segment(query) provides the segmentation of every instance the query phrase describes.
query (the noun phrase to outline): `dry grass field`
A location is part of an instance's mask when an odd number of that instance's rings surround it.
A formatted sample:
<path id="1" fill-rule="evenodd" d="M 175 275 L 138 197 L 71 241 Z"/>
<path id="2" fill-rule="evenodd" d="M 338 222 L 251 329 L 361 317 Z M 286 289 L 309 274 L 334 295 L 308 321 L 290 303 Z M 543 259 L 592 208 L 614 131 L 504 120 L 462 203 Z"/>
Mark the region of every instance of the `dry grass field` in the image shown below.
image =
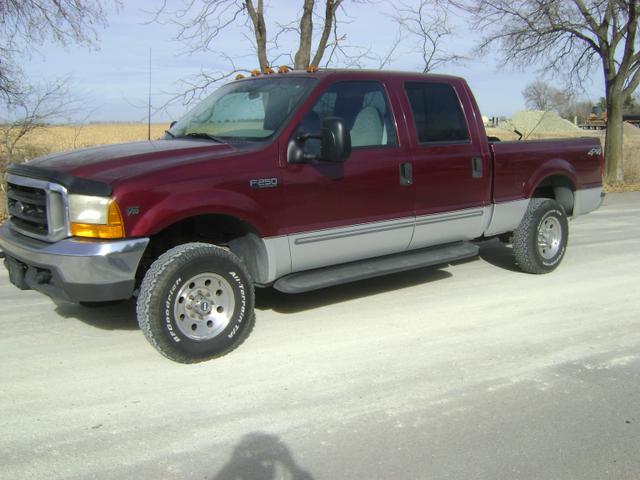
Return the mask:
<path id="1" fill-rule="evenodd" d="M 147 139 L 148 128 L 146 124 L 113 123 L 109 124 L 65 125 L 56 125 L 36 130 L 25 137 L 21 142 L 16 156 L 19 161 L 25 160 L 46 154 L 99 145 L 129 142 Z M 151 124 L 151 139 L 160 138 L 168 127 L 168 124 Z"/>
<path id="2" fill-rule="evenodd" d="M 147 124 L 131 123 L 112 123 L 107 124 L 67 125 L 55 125 L 35 130 L 23 138 L 14 154 L 14 161 L 23 161 L 40 156 L 63 151 L 100 145 L 135 141 L 147 139 L 148 129 Z M 160 138 L 168 127 L 167 124 L 151 124 L 151 139 Z M 4 185 L 0 183 L 0 224 L 4 219 L 6 213 L 5 206 Z M 7 155 L 0 144 L 0 177 L 4 177 L 3 167 Z"/>
<path id="3" fill-rule="evenodd" d="M 51 126 L 36 131 L 24 138 L 15 156 L 20 161 L 56 152 L 99 145 L 143 140 L 147 139 L 147 125 L 141 124 L 117 124 L 64 125 Z M 640 190 L 640 128 L 638 134 L 625 135 L 625 185 L 607 185 L 608 191 L 616 191 L 632 189 Z M 487 134 L 505 140 L 514 140 L 518 137 L 512 132 L 497 128 L 489 128 Z M 151 129 L 151 138 L 159 138 L 169 126 L 165 124 L 152 124 Z M 559 135 L 535 133 L 529 138 L 534 139 L 567 137 L 566 133 Z M 0 194 L 0 223 L 5 213 L 4 194 Z M 578 134 L 597 136 L 604 142 L 604 133 L 584 131 Z M 0 155 L 4 157 L 4 153 L 0 151 Z"/>

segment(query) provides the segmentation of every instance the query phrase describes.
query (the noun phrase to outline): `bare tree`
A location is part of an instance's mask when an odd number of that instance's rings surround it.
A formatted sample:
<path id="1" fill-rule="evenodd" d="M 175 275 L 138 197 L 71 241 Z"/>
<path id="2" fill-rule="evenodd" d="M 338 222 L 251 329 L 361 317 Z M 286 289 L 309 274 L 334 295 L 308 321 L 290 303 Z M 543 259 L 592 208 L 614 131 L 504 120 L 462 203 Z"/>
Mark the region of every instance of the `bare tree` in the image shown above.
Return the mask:
<path id="1" fill-rule="evenodd" d="M 626 98 L 623 107 L 623 114 L 628 115 L 636 115 L 640 114 L 640 95 L 636 92 L 635 94 Z"/>
<path id="2" fill-rule="evenodd" d="M 592 112 L 593 104 L 589 101 L 584 100 L 580 101 L 575 101 L 571 102 L 570 107 L 570 120 L 577 119 L 577 123 L 586 123 L 589 119 Z"/>
<path id="3" fill-rule="evenodd" d="M 107 1 L 99 0 L 14 0 L 10 1 L 0 1 L 0 95 L 6 98 L 23 93 L 22 69 L 18 57 L 30 56 L 37 47 L 50 40 L 64 46 L 74 43 L 90 46 L 95 44 L 97 37 L 96 29 L 106 25 L 106 14 L 103 5 Z M 113 2 L 118 4 L 119 0 Z"/>
<path id="4" fill-rule="evenodd" d="M 30 87 L 18 97 L 13 97 L 5 102 L 5 118 L 0 118 L 0 174 L 4 172 L 8 164 L 22 161 L 27 159 L 19 155 L 20 147 L 28 135 L 47 126 L 49 123 L 62 120 L 73 114 L 79 105 L 70 92 L 70 79 L 61 80 Z"/>
<path id="5" fill-rule="evenodd" d="M 572 116 L 572 97 L 568 91 L 558 89 L 547 83 L 538 79 L 526 86 L 522 93 L 527 108 L 535 110 L 554 111 L 563 117 L 568 118 Z"/>
<path id="6" fill-rule="evenodd" d="M 472 14 L 474 26 L 485 34 L 480 44 L 480 50 L 485 50 L 495 45 L 499 45 L 502 61 L 522 68 L 537 64 L 547 71 L 565 73 L 573 84 L 579 84 L 591 77 L 597 64 L 601 67 L 605 80 L 608 121 L 605 146 L 606 176 L 609 181 L 623 181 L 622 132 L 622 112 L 625 99 L 634 92 L 640 81 L 640 55 L 637 36 L 639 0 L 455 0 L 456 4 Z"/>
<path id="7" fill-rule="evenodd" d="M 383 69 L 392 62 L 396 55 L 397 50 L 402 43 L 404 39 L 403 31 L 400 25 L 397 32 L 393 42 L 384 55 L 380 57 L 378 64 L 378 69 Z"/>
<path id="8" fill-rule="evenodd" d="M 154 13 L 152 21 L 177 26 L 176 40 L 183 43 L 189 53 L 206 52 L 224 60 L 229 67 L 221 71 L 203 70 L 197 75 L 184 81 L 184 90 L 172 98 L 170 102 L 181 100 L 184 105 L 200 97 L 215 83 L 232 77 L 238 73 L 251 73 L 251 59 L 257 59 L 259 70 L 265 72 L 283 65 L 297 69 L 339 63 L 349 66 L 360 66 L 362 60 L 376 60 L 368 49 L 346 44 L 346 36 L 339 32 L 342 22 L 351 20 L 344 8 L 345 0 L 300 0 L 300 6 L 292 20 L 283 24 L 269 23 L 267 6 L 263 0 L 183 0 L 177 8 L 165 0 Z M 251 54 L 242 59 L 237 57 L 233 59 L 218 50 L 217 41 L 233 26 L 239 28 L 251 47 Z M 283 45 L 285 38 L 293 39 L 294 51 Z M 349 4 L 364 4 L 369 0 L 350 0 Z"/>
<path id="9" fill-rule="evenodd" d="M 552 102 L 556 89 L 549 84 L 541 80 L 536 80 L 526 86 L 522 92 L 527 108 L 534 110 L 543 110 L 545 111 L 551 109 Z"/>
<path id="10" fill-rule="evenodd" d="M 179 27 L 175 39 L 185 43 L 190 52 L 204 51 L 215 52 L 215 40 L 231 25 L 248 27 L 250 33 L 247 37 L 251 42 L 259 63 L 259 68 L 263 71 L 275 65 L 274 58 L 269 58 L 270 39 L 268 35 L 264 0 L 205 0 L 199 1 L 187 0 L 177 9 L 170 9 L 166 0 L 155 13 L 154 20 L 163 23 L 169 23 Z M 303 0 L 302 9 L 298 19 L 285 25 L 280 25 L 274 37 L 287 33 L 295 32 L 298 36 L 298 48 L 293 58 L 293 68 L 301 69 L 312 65 L 319 66 L 329 44 L 332 32 L 337 25 L 337 12 L 344 0 L 323 0 L 322 5 L 322 13 L 316 12 L 319 8 L 315 0 Z M 313 53 L 314 27 L 314 17 L 321 21 L 320 36 Z"/>
<path id="11" fill-rule="evenodd" d="M 441 0 L 421 0 L 417 2 L 398 2 L 394 18 L 402 31 L 406 32 L 407 36 L 416 40 L 415 49 L 422 57 L 422 67 L 423 73 L 431 72 L 447 64 L 458 63 L 465 59 L 463 56 L 447 50 L 446 42 L 455 34 L 449 22 L 449 13 L 450 7 L 449 2 Z"/>

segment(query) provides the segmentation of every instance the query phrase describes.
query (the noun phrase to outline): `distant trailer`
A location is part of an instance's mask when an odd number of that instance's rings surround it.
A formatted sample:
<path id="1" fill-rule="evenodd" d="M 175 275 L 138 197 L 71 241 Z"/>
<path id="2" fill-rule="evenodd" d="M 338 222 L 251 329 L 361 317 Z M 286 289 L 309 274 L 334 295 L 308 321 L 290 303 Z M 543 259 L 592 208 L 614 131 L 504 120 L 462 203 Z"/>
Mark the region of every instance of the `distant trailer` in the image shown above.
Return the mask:
<path id="1" fill-rule="evenodd" d="M 640 127 L 640 114 L 627 114 L 623 115 L 623 121 L 627 123 L 631 124 L 637 127 Z"/>
<path id="2" fill-rule="evenodd" d="M 604 121 L 591 121 L 593 122 L 589 122 L 582 124 L 578 124 L 579 128 L 587 130 L 602 130 L 606 129 L 606 122 Z"/>
<path id="3" fill-rule="evenodd" d="M 640 114 L 624 114 L 623 116 L 623 120 L 626 121 L 632 122 L 635 121 L 640 122 Z"/>
<path id="4" fill-rule="evenodd" d="M 606 129 L 607 120 L 592 120 L 585 123 L 577 125 L 582 129 L 589 130 L 601 130 Z M 624 114 L 623 117 L 623 122 L 630 124 L 636 127 L 640 127 L 640 114 Z"/>

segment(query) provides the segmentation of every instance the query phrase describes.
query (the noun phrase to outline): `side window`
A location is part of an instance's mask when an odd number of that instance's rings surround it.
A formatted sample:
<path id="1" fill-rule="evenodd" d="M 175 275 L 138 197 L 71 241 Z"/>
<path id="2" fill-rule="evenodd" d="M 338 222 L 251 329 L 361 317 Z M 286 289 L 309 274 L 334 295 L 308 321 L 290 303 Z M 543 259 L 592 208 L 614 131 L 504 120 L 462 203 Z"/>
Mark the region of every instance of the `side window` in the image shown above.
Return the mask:
<path id="1" fill-rule="evenodd" d="M 309 133 L 319 134 L 323 118 L 334 116 L 343 118 L 350 131 L 352 147 L 396 146 L 397 142 L 395 126 L 384 89 L 378 82 L 366 81 L 347 81 L 334 84 L 323 93 L 314 106 L 305 117 L 299 126 L 297 131 Z M 305 153 L 319 154 L 319 140 L 310 139 L 305 142 Z"/>
<path id="2" fill-rule="evenodd" d="M 463 142 L 469 140 L 469 134 L 464 115 L 462 111 L 459 99 L 451 85 L 443 83 L 427 83 L 407 82 L 405 88 L 414 118 L 419 143 L 440 142 Z"/>

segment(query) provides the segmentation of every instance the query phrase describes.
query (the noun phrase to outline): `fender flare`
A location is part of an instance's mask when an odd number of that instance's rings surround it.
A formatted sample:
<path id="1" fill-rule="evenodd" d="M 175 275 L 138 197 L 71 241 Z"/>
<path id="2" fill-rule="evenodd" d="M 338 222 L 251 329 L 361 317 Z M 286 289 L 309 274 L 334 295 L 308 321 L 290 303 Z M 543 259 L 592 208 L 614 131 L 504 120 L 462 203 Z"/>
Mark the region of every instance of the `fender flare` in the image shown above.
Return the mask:
<path id="1" fill-rule="evenodd" d="M 533 194 L 540 184 L 549 177 L 558 176 L 567 178 L 570 182 L 573 191 L 577 190 L 579 184 L 577 172 L 572 164 L 566 160 L 558 158 L 554 158 L 543 162 L 530 176 L 523 188 L 523 192 L 524 198 L 531 198 Z"/>
<path id="2" fill-rule="evenodd" d="M 264 237 L 263 233 L 268 230 L 268 224 L 261 212 L 260 206 L 251 198 L 235 192 L 216 189 L 212 190 L 187 192 L 169 195 L 160 201 L 155 203 L 137 219 L 130 232 L 129 236 L 151 236 L 182 220 L 201 215 L 224 215 L 236 218 L 251 227 L 259 236 Z"/>

